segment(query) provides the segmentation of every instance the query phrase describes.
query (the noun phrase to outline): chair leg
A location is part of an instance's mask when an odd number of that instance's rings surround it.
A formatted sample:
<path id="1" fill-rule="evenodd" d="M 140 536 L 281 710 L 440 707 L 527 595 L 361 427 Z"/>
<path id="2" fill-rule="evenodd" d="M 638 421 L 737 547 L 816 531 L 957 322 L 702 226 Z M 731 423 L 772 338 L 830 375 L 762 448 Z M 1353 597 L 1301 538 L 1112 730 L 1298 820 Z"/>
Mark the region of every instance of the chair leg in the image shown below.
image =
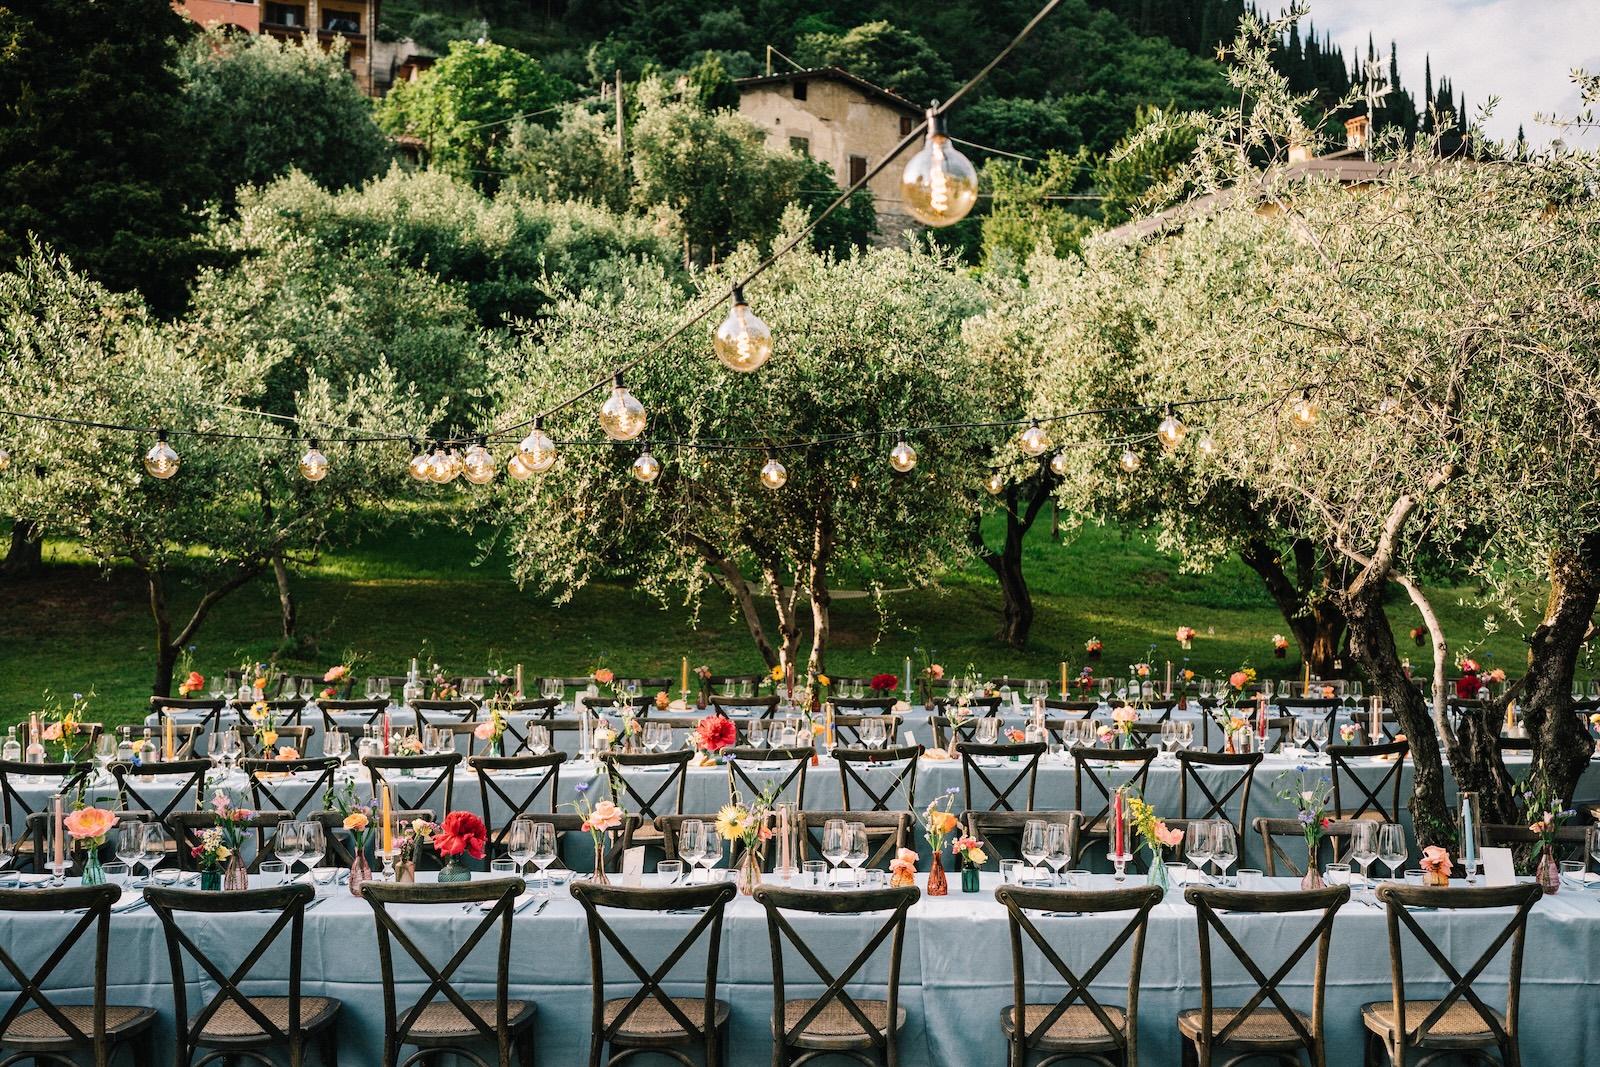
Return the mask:
<path id="1" fill-rule="evenodd" d="M 534 1029 L 531 1025 L 522 1029 L 515 1039 L 516 1054 L 520 1067 L 536 1067 L 536 1046 Z"/>
<path id="2" fill-rule="evenodd" d="M 324 1029 L 319 1039 L 319 1052 L 323 1067 L 338 1067 L 338 1039 L 336 1026 L 331 1025 Z"/>

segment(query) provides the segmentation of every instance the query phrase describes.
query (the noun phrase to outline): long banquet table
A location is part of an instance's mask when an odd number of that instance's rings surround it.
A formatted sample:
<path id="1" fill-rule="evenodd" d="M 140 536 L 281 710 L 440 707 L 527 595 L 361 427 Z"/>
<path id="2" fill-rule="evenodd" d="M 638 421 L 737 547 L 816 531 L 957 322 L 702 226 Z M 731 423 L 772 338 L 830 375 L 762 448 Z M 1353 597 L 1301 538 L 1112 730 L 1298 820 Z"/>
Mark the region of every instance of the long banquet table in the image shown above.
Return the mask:
<path id="1" fill-rule="evenodd" d="M 909 1067 L 1006 1062 L 997 1016 L 1012 994 L 1005 910 L 992 898 L 997 876 L 985 874 L 981 894 L 921 900 L 909 913 L 900 992 L 909 1020 L 901 1039 L 901 1062 Z M 1567 889 L 1538 903 L 1530 918 L 1521 1013 L 1524 1063 L 1590 1063 L 1600 1042 L 1600 1002 L 1589 993 L 1600 978 L 1600 903 L 1592 893 Z M 547 1065 L 579 1064 L 586 1059 L 590 1000 L 587 940 L 582 910 L 564 894 L 537 915 L 532 907 L 514 916 L 511 995 L 538 1002 L 538 1058 Z M 340 1057 L 346 1067 L 375 1067 L 384 1035 L 379 967 L 371 909 L 342 888 L 305 917 L 304 993 L 341 998 Z M 1178 1063 L 1177 1010 L 1199 1005 L 1196 917 L 1176 889 L 1152 914 L 1140 989 L 1140 1051 L 1145 1064 Z M 1327 984 L 1326 1017 L 1330 1064 L 1361 1063 L 1360 1004 L 1391 995 L 1384 914 L 1352 900 L 1336 918 Z M 770 1061 L 771 968 L 764 915 L 752 900 L 740 896 L 729 907 L 721 950 L 719 995 L 732 1002 L 732 1067 L 755 1067 Z M 173 1020 L 170 974 L 158 920 L 146 907 L 111 916 L 110 1002 L 153 1005 L 160 1013 L 160 1056 L 170 1056 Z M 1039 922 L 1067 963 L 1082 972 L 1126 916 L 1039 918 Z M 1418 921 L 1458 956 L 1476 952 L 1503 924 L 1507 911 L 1418 913 Z M 268 926 L 270 915 L 190 916 L 188 929 L 205 950 L 235 961 Z M 839 966 L 877 923 L 873 915 L 796 918 L 795 922 L 822 958 Z M 644 913 L 616 915 L 615 924 L 647 964 L 659 959 L 696 917 Z M 480 916 L 451 908 L 401 910 L 401 921 L 416 925 L 420 945 L 438 947 L 435 959 L 445 959 L 476 925 Z M 1298 942 L 1309 921 L 1303 916 L 1227 916 L 1259 958 L 1274 959 Z M 62 927 L 61 917 L 47 913 L 0 913 L 0 937 L 12 952 L 48 954 Z M 467 997 L 492 996 L 493 952 L 481 946 L 461 973 Z M 69 1002 L 86 1000 L 90 969 L 69 959 L 47 984 Z M 1120 1004 L 1126 997 L 1125 955 L 1092 986 L 1096 997 Z M 275 951 L 263 963 L 257 994 L 282 993 L 288 956 Z M 1291 1004 L 1309 1009 L 1310 967 L 1301 966 L 1280 985 Z M 1054 1001 L 1064 989 L 1030 958 L 1030 999 Z M 882 996 L 887 967 L 879 955 L 852 988 L 859 995 Z M 1238 970 L 1219 969 L 1220 1003 L 1238 1004 L 1248 993 Z M 1419 953 L 1407 972 L 1410 997 L 1440 996 L 1447 985 L 1423 980 Z M 1479 980 L 1487 1002 L 1503 1006 L 1503 959 Z M 191 963 L 187 975 L 191 1009 L 216 990 Z M 674 995 L 697 995 L 693 967 L 667 990 Z M 821 985 L 790 984 L 789 996 L 818 995 Z M 399 994 L 419 995 L 423 985 L 407 978 Z M 607 995 L 627 996 L 633 987 L 620 981 Z M 1111 886 L 1110 877 L 1096 877 L 1095 889 Z"/>

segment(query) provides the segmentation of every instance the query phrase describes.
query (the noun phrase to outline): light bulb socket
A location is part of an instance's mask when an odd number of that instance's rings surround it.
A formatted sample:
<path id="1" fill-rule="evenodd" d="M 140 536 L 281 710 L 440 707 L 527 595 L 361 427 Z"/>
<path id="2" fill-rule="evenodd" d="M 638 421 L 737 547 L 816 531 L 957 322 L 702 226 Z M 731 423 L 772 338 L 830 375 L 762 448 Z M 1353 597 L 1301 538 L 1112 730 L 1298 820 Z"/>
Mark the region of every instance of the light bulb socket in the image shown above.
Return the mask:
<path id="1" fill-rule="evenodd" d="M 319 439 L 313 437 L 309 439 L 309 449 L 315 451 L 320 449 L 320 444 Z"/>
<path id="2" fill-rule="evenodd" d="M 935 100 L 925 112 L 927 124 L 927 135 L 948 137 L 947 121 L 945 116 L 939 109 L 939 101 Z"/>
<path id="3" fill-rule="evenodd" d="M 165 429 L 157 429 L 156 434 L 156 439 L 159 444 L 165 444 L 168 439 L 168 431 Z"/>
<path id="4" fill-rule="evenodd" d="M 612 385 L 614 390 L 625 388 L 624 381 L 624 376 L 623 372 L 619 371 L 613 375 Z"/>
<path id="5" fill-rule="evenodd" d="M 743 290 L 742 286 L 734 286 L 732 290 L 732 305 L 735 307 L 746 306 L 747 302 Z"/>

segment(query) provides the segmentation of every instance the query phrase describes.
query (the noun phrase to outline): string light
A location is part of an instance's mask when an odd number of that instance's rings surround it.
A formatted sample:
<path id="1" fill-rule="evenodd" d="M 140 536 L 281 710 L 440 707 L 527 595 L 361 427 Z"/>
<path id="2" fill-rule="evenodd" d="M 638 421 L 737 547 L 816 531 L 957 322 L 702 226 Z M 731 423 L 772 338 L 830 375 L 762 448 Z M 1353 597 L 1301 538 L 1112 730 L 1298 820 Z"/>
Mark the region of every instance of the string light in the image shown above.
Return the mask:
<path id="1" fill-rule="evenodd" d="M 471 484 L 482 485 L 492 482 L 497 472 L 497 462 L 494 456 L 485 446 L 485 438 L 481 436 L 467 449 L 461 465 L 463 475 Z"/>
<path id="2" fill-rule="evenodd" d="M 661 472 L 661 464 L 650 452 L 647 446 L 634 460 L 631 466 L 631 472 L 638 481 L 644 484 L 650 484 L 655 482 Z"/>
<path id="3" fill-rule="evenodd" d="M 1052 473 L 1059 477 L 1063 477 L 1067 474 L 1069 467 L 1069 461 L 1066 452 L 1061 452 L 1052 457 L 1049 463 L 1049 467 Z"/>
<path id="4" fill-rule="evenodd" d="M 1320 417 L 1320 408 L 1316 402 L 1311 396 L 1309 389 L 1304 389 L 1300 397 L 1291 406 L 1291 417 L 1296 424 L 1302 428 L 1310 427 L 1316 423 Z"/>
<path id="5" fill-rule="evenodd" d="M 991 472 L 985 482 L 985 488 L 992 495 L 998 496 L 1005 488 L 1006 484 L 1005 479 L 999 470 Z"/>
<path id="6" fill-rule="evenodd" d="M 781 488 L 787 483 L 788 473 L 784 465 L 775 458 L 769 456 L 760 471 L 759 477 L 762 485 L 770 490 L 776 490 Z"/>
<path id="7" fill-rule="evenodd" d="M 309 443 L 309 450 L 299 459 L 299 470 L 303 477 L 314 483 L 319 482 L 325 478 L 329 469 L 329 459 L 320 451 L 318 439 L 312 438 Z"/>
<path id="8" fill-rule="evenodd" d="M 1036 419 L 1030 421 L 1030 425 L 1023 431 L 1019 438 L 1019 444 L 1023 452 L 1030 457 L 1036 457 L 1043 454 L 1051 448 L 1052 444 L 1048 434 L 1038 423 Z"/>
<path id="9" fill-rule="evenodd" d="M 1197 453 L 1204 458 L 1210 458 L 1216 455 L 1219 450 L 1217 443 L 1209 431 L 1202 431 L 1196 445 Z"/>
<path id="10" fill-rule="evenodd" d="M 611 394 L 602 406 L 599 415 L 599 421 L 602 429 L 609 438 L 618 441 L 627 441 L 635 439 L 644 431 L 647 421 L 643 406 L 624 385 L 622 373 L 614 374 Z"/>
<path id="11" fill-rule="evenodd" d="M 442 445 L 435 449 L 429 465 L 429 479 L 437 484 L 447 484 L 455 479 L 461 472 L 462 463 L 453 446 L 447 451 Z"/>
<path id="12" fill-rule="evenodd" d="M 1182 444 L 1188 432 L 1186 427 L 1178 417 L 1172 405 L 1168 404 L 1165 411 L 1165 416 L 1159 425 L 1157 431 L 1157 436 L 1161 444 L 1169 451 L 1174 450 Z"/>
<path id="13" fill-rule="evenodd" d="M 543 417 L 536 419 L 532 430 L 518 445 L 518 457 L 531 473 L 542 473 L 549 470 L 556 461 L 557 455 L 555 444 L 543 429 Z"/>
<path id="14" fill-rule="evenodd" d="M 525 481 L 532 477 L 535 473 L 523 459 L 521 452 L 513 451 L 507 462 L 507 471 L 510 477 L 519 482 Z"/>
<path id="15" fill-rule="evenodd" d="M 733 292 L 733 304 L 729 314 L 713 333 L 713 349 L 718 359 L 727 367 L 735 372 L 748 373 L 761 367 L 770 357 L 772 350 L 771 331 L 765 322 L 751 312 L 746 303 L 742 289 L 736 286 Z"/>
<path id="16" fill-rule="evenodd" d="M 901 181 L 902 199 L 909 213 L 923 224 L 938 227 L 949 226 L 964 219 L 975 204 L 978 193 L 977 175 L 972 163 L 950 142 L 944 117 L 934 107 L 926 111 L 927 129 L 924 147 L 905 166 Z"/>
<path id="17" fill-rule="evenodd" d="M 892 468 L 897 472 L 902 474 L 910 472 L 916 466 L 918 459 L 915 449 L 905 440 L 903 432 L 901 438 L 891 451 L 889 458 Z"/>
<path id="18" fill-rule="evenodd" d="M 430 482 L 431 458 L 429 451 L 424 447 L 410 458 L 407 465 L 408 474 L 415 480 L 419 482 Z"/>
<path id="19" fill-rule="evenodd" d="M 143 460 L 145 468 L 152 477 L 163 480 L 171 478 L 179 469 L 180 460 L 178 455 L 167 442 L 167 430 L 157 430 L 157 441 L 146 453 Z"/>
<path id="20" fill-rule="evenodd" d="M 1141 465 L 1141 460 L 1137 453 L 1129 449 L 1125 449 L 1122 453 L 1119 460 L 1119 464 L 1122 470 L 1129 473 L 1137 471 Z"/>

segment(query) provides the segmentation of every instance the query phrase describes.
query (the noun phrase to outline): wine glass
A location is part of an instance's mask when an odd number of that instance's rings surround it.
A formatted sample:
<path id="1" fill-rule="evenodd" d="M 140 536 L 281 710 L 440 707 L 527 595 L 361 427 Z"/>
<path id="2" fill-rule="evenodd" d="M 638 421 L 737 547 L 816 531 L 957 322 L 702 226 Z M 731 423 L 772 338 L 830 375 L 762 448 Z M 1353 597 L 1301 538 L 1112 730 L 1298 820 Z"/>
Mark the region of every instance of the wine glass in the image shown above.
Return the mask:
<path id="1" fill-rule="evenodd" d="M 992 716 L 985 716 L 978 719 L 975 725 L 975 739 L 979 744 L 990 745 L 996 744 L 998 740 L 999 723 L 998 719 Z"/>
<path id="2" fill-rule="evenodd" d="M 533 724 L 528 727 L 527 740 L 527 746 L 534 754 L 542 756 L 550 751 L 551 745 L 551 740 L 548 727 L 540 724 Z"/>
<path id="3" fill-rule="evenodd" d="M 1060 884 L 1061 871 L 1071 859 L 1068 850 L 1068 826 L 1060 823 L 1048 824 L 1045 840 L 1045 851 L 1044 860 L 1052 869 L 1055 884 Z"/>
<path id="4" fill-rule="evenodd" d="M 722 839 L 713 826 L 708 826 L 705 832 L 702 850 L 699 857 L 699 861 L 706 869 L 706 880 L 709 884 L 712 880 L 711 871 L 720 861 L 722 857 L 723 847 Z"/>
<path id="5" fill-rule="evenodd" d="M 517 864 L 518 875 L 525 877 L 527 864 L 532 859 L 534 852 L 534 822 L 531 818 L 519 817 L 513 823 L 507 836 L 507 856 Z"/>
<path id="6" fill-rule="evenodd" d="M 300 679 L 291 674 L 286 676 L 283 680 L 283 685 L 278 688 L 278 700 L 294 700 L 300 696 Z"/>
<path id="7" fill-rule="evenodd" d="M 844 819 L 829 819 L 824 826 L 822 854 L 830 866 L 830 884 L 832 884 L 832 868 L 836 868 L 843 861 L 850 851 L 849 832 L 848 825 Z"/>
<path id="8" fill-rule="evenodd" d="M 1210 859 L 1212 843 L 1209 824 L 1202 820 L 1197 820 L 1190 825 L 1185 854 L 1186 860 L 1194 865 L 1203 884 L 1208 881 L 1205 869 Z"/>
<path id="9" fill-rule="evenodd" d="M 1377 833 L 1377 823 L 1367 820 L 1355 820 L 1350 827 L 1350 859 L 1361 867 L 1362 888 L 1369 884 L 1368 867 L 1378 856 Z"/>
<path id="10" fill-rule="evenodd" d="M 1260 694 L 1270 702 L 1274 692 L 1274 683 L 1269 679 L 1263 679 L 1260 683 L 1259 688 Z"/>
<path id="11" fill-rule="evenodd" d="M 543 880 L 543 894 L 548 897 L 552 893 L 546 873 L 548 867 L 555 861 L 557 854 L 557 837 L 554 823 L 537 823 L 533 825 L 531 857 L 532 861 L 539 871 Z"/>
<path id="12" fill-rule="evenodd" d="M 1107 705 L 1113 686 L 1112 680 L 1102 677 L 1098 683 L 1098 691 L 1102 705 Z"/>
<path id="13" fill-rule="evenodd" d="M 1311 729 L 1311 739 L 1317 750 L 1319 758 L 1325 758 L 1325 750 L 1329 736 L 1329 730 L 1327 718 L 1321 715 L 1317 715 L 1312 718 Z"/>
<path id="14" fill-rule="evenodd" d="M 1408 857 L 1409 853 L 1403 826 L 1398 823 L 1386 823 L 1380 824 L 1378 839 L 1378 858 L 1390 869 L 1392 882 L 1398 877 L 1398 871 Z"/>
<path id="15" fill-rule="evenodd" d="M 1168 754 L 1175 758 L 1178 741 L 1178 723 L 1170 718 L 1161 723 L 1160 735 L 1163 752 Z"/>
<path id="16" fill-rule="evenodd" d="M 860 883 L 860 868 L 867 860 L 869 855 L 868 836 L 864 823 L 851 821 L 848 825 L 848 850 L 845 856 L 845 862 L 853 869 L 852 884 L 857 887 Z"/>
<path id="17" fill-rule="evenodd" d="M 117 858 L 128 866 L 131 872 L 138 864 L 143 851 L 142 842 L 143 823 L 132 819 L 124 819 L 119 821 L 114 830 L 114 847 Z"/>
<path id="18" fill-rule="evenodd" d="M 1305 750 L 1311 737 L 1311 725 L 1306 716 L 1297 716 L 1293 720 L 1293 738 L 1297 753 Z"/>
<path id="19" fill-rule="evenodd" d="M 364 687 L 364 692 L 366 699 L 371 700 L 377 699 L 379 695 L 379 679 L 375 676 L 366 676 Z"/>
<path id="20" fill-rule="evenodd" d="M 277 858 L 285 863 L 286 876 L 292 878 L 294 864 L 300 860 L 302 853 L 300 830 L 300 824 L 293 821 L 285 821 L 278 825 L 273 838 L 273 851 Z"/>
<path id="21" fill-rule="evenodd" d="M 152 822 L 140 824 L 140 864 L 146 867 L 146 883 L 152 879 L 154 870 L 166 856 L 168 839 L 165 831 L 161 824 Z"/>
<path id="22" fill-rule="evenodd" d="M 321 864 L 327 850 L 325 829 L 321 822 L 314 820 L 300 822 L 300 847 L 301 857 L 308 869 Z"/>
<path id="23" fill-rule="evenodd" d="M 750 746 L 758 748 L 765 747 L 767 739 L 767 729 L 765 723 L 758 721 L 753 721 L 747 729 L 747 742 Z"/>
<path id="24" fill-rule="evenodd" d="M 102 733 L 96 741 L 95 758 L 99 768 L 99 777 L 103 780 L 110 780 L 109 765 L 116 760 L 117 740 L 114 734 Z"/>
<path id="25" fill-rule="evenodd" d="M 1020 852 L 1030 868 L 1037 868 L 1048 853 L 1046 841 L 1047 835 L 1047 825 L 1043 820 L 1031 819 L 1026 821 L 1021 838 Z"/>
<path id="26" fill-rule="evenodd" d="M 1225 820 L 1217 820 L 1211 824 L 1210 859 L 1218 868 L 1220 882 L 1225 885 L 1227 880 L 1227 871 L 1237 859 L 1237 840 L 1233 825 Z"/>
<path id="27" fill-rule="evenodd" d="M 705 823 L 697 819 L 686 819 L 680 825 L 678 839 L 678 852 L 681 859 L 689 865 L 689 881 L 693 878 L 694 869 L 704 852 L 707 834 Z"/>
<path id="28" fill-rule="evenodd" d="M 1182 750 L 1187 750 L 1193 742 L 1193 723 L 1188 721 L 1176 722 L 1177 730 L 1177 746 Z"/>

